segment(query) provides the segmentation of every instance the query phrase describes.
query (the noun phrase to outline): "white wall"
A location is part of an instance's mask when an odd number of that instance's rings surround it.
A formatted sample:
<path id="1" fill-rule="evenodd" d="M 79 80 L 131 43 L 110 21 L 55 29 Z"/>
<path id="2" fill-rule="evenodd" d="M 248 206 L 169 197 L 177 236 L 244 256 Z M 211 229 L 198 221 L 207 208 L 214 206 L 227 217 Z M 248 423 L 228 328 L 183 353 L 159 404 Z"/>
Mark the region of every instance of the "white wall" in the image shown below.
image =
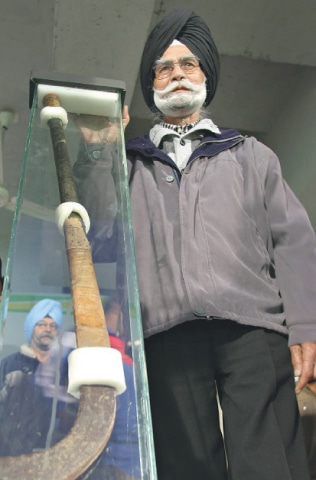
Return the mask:
<path id="1" fill-rule="evenodd" d="M 297 88 L 292 92 L 290 97 L 279 115 L 272 124 L 269 133 L 264 140 L 279 156 L 283 171 L 284 177 L 304 205 L 308 212 L 315 230 L 316 226 L 316 191 L 315 187 L 316 181 L 316 72 L 312 69 L 297 74 Z"/>

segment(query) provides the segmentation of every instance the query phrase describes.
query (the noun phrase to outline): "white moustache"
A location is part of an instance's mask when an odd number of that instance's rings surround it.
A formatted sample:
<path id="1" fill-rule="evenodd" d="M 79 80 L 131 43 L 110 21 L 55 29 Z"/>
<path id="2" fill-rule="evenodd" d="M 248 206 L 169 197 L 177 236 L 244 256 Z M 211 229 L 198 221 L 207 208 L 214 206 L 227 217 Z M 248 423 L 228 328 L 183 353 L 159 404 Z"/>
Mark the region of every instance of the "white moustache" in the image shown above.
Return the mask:
<path id="1" fill-rule="evenodd" d="M 190 81 L 186 79 L 183 79 L 178 81 L 174 81 L 163 89 L 153 89 L 155 93 L 159 95 L 160 98 L 162 98 L 178 89 L 182 87 L 189 91 L 195 92 L 200 90 L 201 86 L 200 84 L 194 84 L 190 82 Z"/>

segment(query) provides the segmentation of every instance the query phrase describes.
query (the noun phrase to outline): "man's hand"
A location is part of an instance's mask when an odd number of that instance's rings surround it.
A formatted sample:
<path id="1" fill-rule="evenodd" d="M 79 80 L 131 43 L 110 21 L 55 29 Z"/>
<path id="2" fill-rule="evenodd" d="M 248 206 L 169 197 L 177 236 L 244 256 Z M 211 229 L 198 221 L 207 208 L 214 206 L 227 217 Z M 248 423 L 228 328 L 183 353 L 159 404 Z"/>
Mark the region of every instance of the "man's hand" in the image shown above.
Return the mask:
<path id="1" fill-rule="evenodd" d="M 89 143 L 115 143 L 120 137 L 119 123 L 111 121 L 106 117 L 89 115 L 87 114 L 70 114 L 70 117 L 79 131 L 84 142 Z M 124 131 L 130 120 L 128 110 L 128 106 L 124 104 L 122 114 L 122 120 Z"/>
<path id="2" fill-rule="evenodd" d="M 7 374 L 5 378 L 4 384 L 1 390 L 0 391 L 0 403 L 4 403 L 5 402 L 7 397 L 10 390 L 11 389 L 18 386 L 22 383 L 23 378 L 27 375 L 20 370 L 16 370 L 18 371 L 13 371 Z"/>
<path id="3" fill-rule="evenodd" d="M 290 346 L 291 355 L 294 372 L 294 376 L 299 378 L 296 384 L 295 392 L 298 393 L 301 391 L 312 378 L 316 378 L 316 342 L 305 342 L 303 343 Z"/>
<path id="4" fill-rule="evenodd" d="M 128 106 L 124 104 L 122 114 L 122 119 L 124 132 L 130 120 L 129 112 L 128 110 Z"/>

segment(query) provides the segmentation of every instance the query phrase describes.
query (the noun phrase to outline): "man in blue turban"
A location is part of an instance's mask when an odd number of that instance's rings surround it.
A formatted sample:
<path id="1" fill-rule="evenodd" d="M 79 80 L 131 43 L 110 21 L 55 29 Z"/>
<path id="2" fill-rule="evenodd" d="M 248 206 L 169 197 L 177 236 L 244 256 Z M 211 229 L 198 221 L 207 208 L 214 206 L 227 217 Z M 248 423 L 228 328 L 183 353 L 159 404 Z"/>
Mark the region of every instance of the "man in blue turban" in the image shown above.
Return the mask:
<path id="1" fill-rule="evenodd" d="M 60 377 L 58 360 L 59 354 L 59 346 L 57 340 L 63 321 L 63 314 L 60 302 L 50 299 L 43 299 L 34 305 L 25 318 L 24 327 L 24 332 L 27 343 L 23 344 L 18 352 L 9 355 L 1 360 L 0 367 L 0 455 L 18 455 L 24 453 L 30 453 L 39 448 L 44 448 L 46 444 L 46 437 L 50 427 L 52 407 L 52 390 L 60 397 L 62 381 L 66 386 L 66 380 Z"/>
<path id="2" fill-rule="evenodd" d="M 27 341 L 35 356 L 41 361 L 49 355 L 49 350 L 61 327 L 63 319 L 61 303 L 51 299 L 43 299 L 34 305 L 26 317 L 24 324 L 24 333 Z"/>

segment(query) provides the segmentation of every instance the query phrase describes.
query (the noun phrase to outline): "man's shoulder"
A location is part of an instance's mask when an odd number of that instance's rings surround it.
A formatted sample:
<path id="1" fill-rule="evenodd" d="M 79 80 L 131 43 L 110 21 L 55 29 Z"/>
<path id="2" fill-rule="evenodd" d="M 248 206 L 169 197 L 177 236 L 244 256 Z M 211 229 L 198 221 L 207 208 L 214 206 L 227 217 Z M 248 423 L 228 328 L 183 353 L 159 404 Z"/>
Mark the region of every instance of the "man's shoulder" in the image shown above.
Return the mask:
<path id="1" fill-rule="evenodd" d="M 153 143 L 148 134 L 140 136 L 131 139 L 126 142 L 126 149 L 128 160 L 132 162 L 136 159 L 140 158 L 146 162 L 152 159 L 157 158 L 164 161 L 170 161 L 167 155 Z"/>
<path id="2" fill-rule="evenodd" d="M 246 138 L 239 130 L 231 128 L 227 129 L 224 129 L 220 128 L 219 131 L 220 132 L 219 134 L 215 134 L 215 136 L 219 136 L 222 139 L 230 139 L 236 137 Z"/>
<path id="3" fill-rule="evenodd" d="M 1 358 L 1 364 L 5 364 L 4 363 L 8 364 L 13 362 L 18 361 L 21 356 L 22 355 L 20 351 L 15 351 L 17 352 L 14 352 Z"/>
<path id="4" fill-rule="evenodd" d="M 1 367 L 2 368 L 9 372 L 9 371 L 23 369 L 24 366 L 28 365 L 33 366 L 33 365 L 38 363 L 37 359 L 33 357 L 26 355 L 20 351 L 16 351 L 16 352 L 10 354 L 2 358 L 0 363 Z"/>
<path id="5" fill-rule="evenodd" d="M 219 132 L 207 132 L 201 140 L 201 142 L 194 152 L 194 155 L 203 156 L 208 156 L 211 158 L 219 154 L 224 151 L 226 151 L 241 144 L 245 141 L 245 136 L 238 131 L 233 129 L 219 129 Z"/>
<path id="6" fill-rule="evenodd" d="M 140 136 L 129 139 L 126 142 L 126 150 L 143 149 L 150 146 L 150 147 L 154 146 L 148 134 L 145 134 Z"/>

